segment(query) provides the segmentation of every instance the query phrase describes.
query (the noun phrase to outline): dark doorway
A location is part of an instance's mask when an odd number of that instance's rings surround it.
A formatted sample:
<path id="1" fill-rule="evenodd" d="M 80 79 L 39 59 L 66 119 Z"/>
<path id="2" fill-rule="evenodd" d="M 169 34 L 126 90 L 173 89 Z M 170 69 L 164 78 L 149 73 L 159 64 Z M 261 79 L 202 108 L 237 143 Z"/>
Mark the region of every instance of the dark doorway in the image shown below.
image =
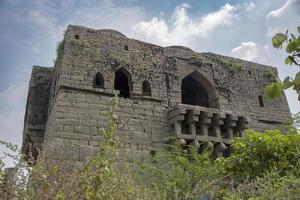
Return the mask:
<path id="1" fill-rule="evenodd" d="M 196 79 L 191 76 L 186 76 L 182 81 L 181 89 L 182 101 L 183 104 L 187 104 L 200 106 L 205 107 L 209 107 L 208 96 L 208 95 L 205 89 Z"/>
<path id="2" fill-rule="evenodd" d="M 121 70 L 119 70 L 115 72 L 114 87 L 115 90 L 119 90 L 119 97 L 129 98 L 130 96 L 129 77 Z"/>

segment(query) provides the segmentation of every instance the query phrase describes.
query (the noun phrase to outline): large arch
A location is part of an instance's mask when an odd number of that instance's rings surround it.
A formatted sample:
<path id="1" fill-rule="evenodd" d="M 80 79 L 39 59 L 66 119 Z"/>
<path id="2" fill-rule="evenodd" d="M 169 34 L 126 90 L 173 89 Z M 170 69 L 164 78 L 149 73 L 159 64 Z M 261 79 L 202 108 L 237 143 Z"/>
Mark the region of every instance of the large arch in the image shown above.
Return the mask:
<path id="1" fill-rule="evenodd" d="M 119 97 L 129 98 L 131 95 L 131 77 L 128 71 L 123 68 L 121 68 L 115 72 L 114 87 L 115 90 L 119 90 Z"/>
<path id="2" fill-rule="evenodd" d="M 213 86 L 204 76 L 199 73 L 195 71 L 194 72 L 188 75 L 182 79 L 181 86 L 181 99 L 183 104 L 187 104 L 205 107 L 215 108 L 219 108 L 219 105 L 217 101 L 217 96 L 215 90 Z"/>

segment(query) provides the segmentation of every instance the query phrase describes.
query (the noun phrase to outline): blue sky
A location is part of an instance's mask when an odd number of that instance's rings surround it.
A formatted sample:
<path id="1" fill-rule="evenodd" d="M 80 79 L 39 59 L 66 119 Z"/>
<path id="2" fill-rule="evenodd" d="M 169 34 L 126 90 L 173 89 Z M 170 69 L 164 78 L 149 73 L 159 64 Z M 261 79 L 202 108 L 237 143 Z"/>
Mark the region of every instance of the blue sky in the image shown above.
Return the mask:
<path id="1" fill-rule="evenodd" d="M 288 30 L 295 32 L 296 25 L 300 25 L 300 0 L 234 0 L 230 1 L 224 0 L 193 0 L 189 1 L 169 0 L 87 0 L 83 1 L 75 0 L 0 0 L 0 125 L 0 138 L 21 145 L 24 112 L 29 78 L 33 65 L 52 66 L 55 58 L 57 44 L 62 38 L 63 32 L 69 24 L 76 24 L 98 29 L 108 28 L 116 29 L 130 37 L 164 46 L 171 45 L 184 45 L 200 52 L 212 52 L 244 59 L 277 67 L 281 78 L 296 72 L 297 67 L 284 66 L 283 61 L 286 53 L 272 48 L 271 41 L 272 36 L 275 32 Z M 295 113 L 300 111 L 300 105 L 296 98 L 296 94 L 292 91 L 286 91 L 291 111 Z"/>

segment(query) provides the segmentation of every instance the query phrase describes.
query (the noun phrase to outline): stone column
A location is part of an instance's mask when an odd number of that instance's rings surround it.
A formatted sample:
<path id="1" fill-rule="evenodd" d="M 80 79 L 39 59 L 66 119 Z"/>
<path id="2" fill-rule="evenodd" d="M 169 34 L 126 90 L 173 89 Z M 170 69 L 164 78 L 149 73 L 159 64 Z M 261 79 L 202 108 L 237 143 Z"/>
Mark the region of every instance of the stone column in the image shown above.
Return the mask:
<path id="1" fill-rule="evenodd" d="M 200 112 L 195 110 L 188 110 L 187 113 L 185 121 L 185 124 L 188 125 L 189 129 L 188 131 L 190 135 L 196 136 L 196 124 L 199 120 L 199 116 Z"/>
<path id="2" fill-rule="evenodd" d="M 211 119 L 213 115 L 211 112 L 203 111 L 201 111 L 199 119 L 200 126 L 200 130 L 201 132 L 204 136 L 208 136 L 208 127 L 211 122 Z"/>
<path id="3" fill-rule="evenodd" d="M 225 114 L 223 113 L 215 113 L 213 114 L 212 123 L 214 136 L 220 138 L 221 140 L 221 135 L 220 126 L 223 125 L 224 122 L 223 121 L 225 118 Z"/>
<path id="4" fill-rule="evenodd" d="M 224 125 L 226 129 L 226 136 L 228 139 L 232 139 L 234 136 L 234 132 L 233 128 L 236 127 L 237 124 L 236 123 L 238 119 L 238 117 L 230 114 L 226 114 L 226 118 L 224 122 Z"/>
<path id="5" fill-rule="evenodd" d="M 237 136 L 242 137 L 243 137 L 243 131 L 248 128 L 248 125 L 250 121 L 251 120 L 247 117 L 238 117 L 237 124 Z"/>
<path id="6" fill-rule="evenodd" d="M 181 135 L 181 124 L 183 120 L 184 122 L 186 111 L 186 109 L 181 109 L 177 108 L 177 109 L 170 111 L 168 114 L 169 119 L 170 123 L 174 125 L 174 135 L 177 137 Z"/>

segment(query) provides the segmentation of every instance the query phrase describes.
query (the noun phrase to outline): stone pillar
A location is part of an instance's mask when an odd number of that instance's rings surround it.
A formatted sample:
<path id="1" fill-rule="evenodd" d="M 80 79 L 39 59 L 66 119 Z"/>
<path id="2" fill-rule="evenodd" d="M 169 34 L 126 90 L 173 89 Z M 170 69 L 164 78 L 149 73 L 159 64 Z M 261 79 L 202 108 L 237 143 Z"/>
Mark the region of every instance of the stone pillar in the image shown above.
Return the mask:
<path id="1" fill-rule="evenodd" d="M 181 124 L 183 120 L 184 122 L 184 115 L 180 115 L 172 119 L 171 124 L 173 120 L 174 128 L 174 132 L 175 136 L 179 136 L 181 133 Z"/>
<path id="2" fill-rule="evenodd" d="M 236 127 L 237 124 L 236 123 L 238 119 L 238 117 L 230 114 L 226 114 L 226 119 L 224 121 L 224 125 L 226 129 L 226 136 L 228 139 L 232 139 L 234 136 L 234 129 L 232 128 Z"/>
<path id="3" fill-rule="evenodd" d="M 185 124 L 189 126 L 189 131 L 188 129 L 189 134 L 193 135 L 194 137 L 196 134 L 196 124 L 199 120 L 199 114 L 201 113 L 194 110 L 188 110 L 187 113 L 185 121 Z"/>
<path id="4" fill-rule="evenodd" d="M 213 113 L 212 123 L 214 136 L 220 138 L 220 139 L 222 138 L 221 135 L 220 126 L 223 125 L 224 122 L 223 121 L 225 118 L 225 114 L 223 113 Z"/>
<path id="5" fill-rule="evenodd" d="M 237 133 L 236 133 L 238 137 L 243 137 L 243 131 L 248 128 L 249 128 L 248 125 L 250 121 L 251 120 L 247 117 L 238 117 L 237 124 Z"/>
<path id="6" fill-rule="evenodd" d="M 211 119 L 213 115 L 211 112 L 201 111 L 199 119 L 200 126 L 200 130 L 201 132 L 204 136 L 208 136 L 208 127 L 211 122 Z"/>
<path id="7" fill-rule="evenodd" d="M 186 111 L 186 109 L 181 109 L 177 108 L 177 109 L 170 111 L 168 114 L 169 119 L 170 123 L 174 125 L 174 133 L 175 137 L 177 137 L 181 135 L 181 124 L 183 120 L 184 122 Z"/>

